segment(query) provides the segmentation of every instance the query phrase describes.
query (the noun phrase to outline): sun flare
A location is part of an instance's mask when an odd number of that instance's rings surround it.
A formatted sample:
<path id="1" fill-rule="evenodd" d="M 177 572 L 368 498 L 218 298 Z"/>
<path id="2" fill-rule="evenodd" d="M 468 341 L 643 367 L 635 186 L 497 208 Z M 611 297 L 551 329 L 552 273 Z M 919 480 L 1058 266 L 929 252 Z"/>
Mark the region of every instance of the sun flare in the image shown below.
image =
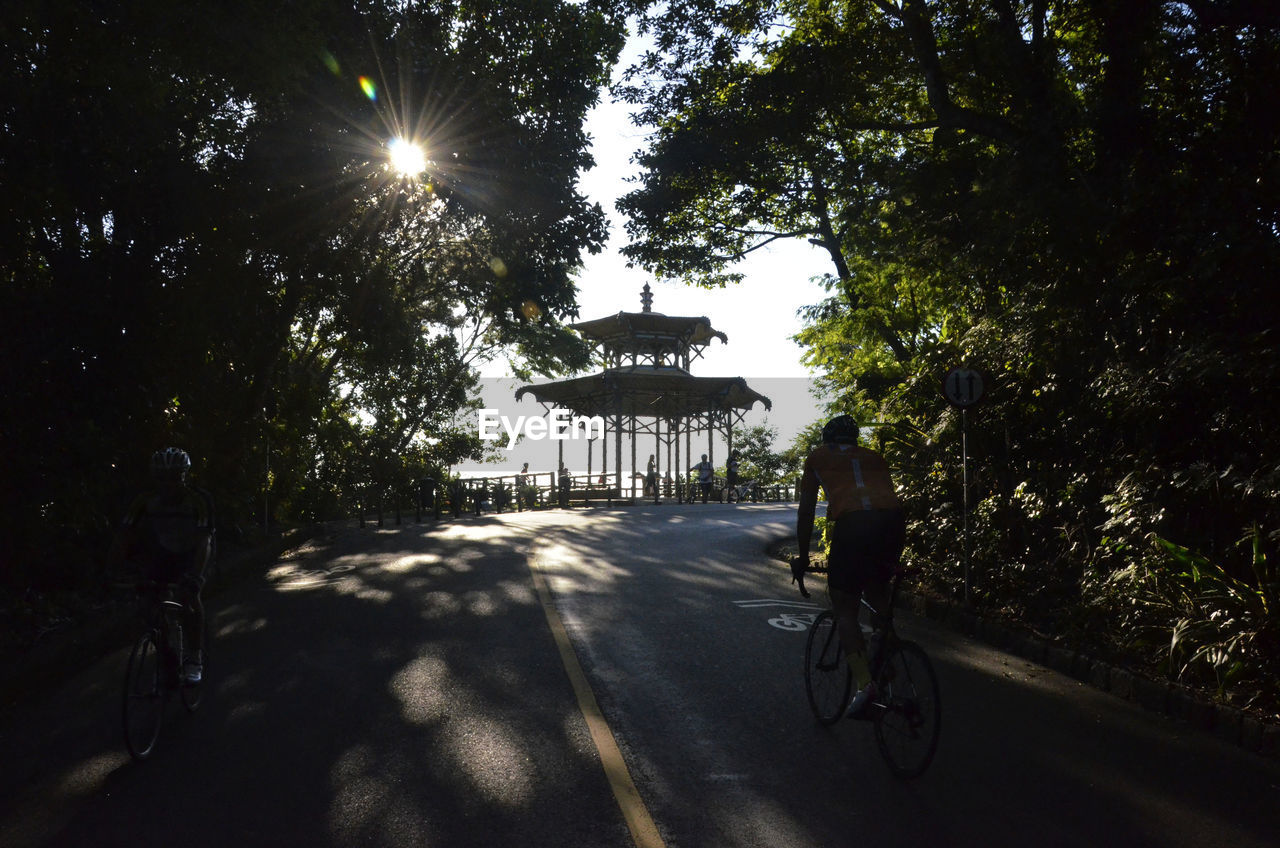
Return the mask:
<path id="1" fill-rule="evenodd" d="M 425 151 L 420 145 L 402 138 L 395 138 L 388 145 L 389 162 L 392 169 L 398 174 L 408 177 L 416 177 L 425 171 L 427 163 Z"/>

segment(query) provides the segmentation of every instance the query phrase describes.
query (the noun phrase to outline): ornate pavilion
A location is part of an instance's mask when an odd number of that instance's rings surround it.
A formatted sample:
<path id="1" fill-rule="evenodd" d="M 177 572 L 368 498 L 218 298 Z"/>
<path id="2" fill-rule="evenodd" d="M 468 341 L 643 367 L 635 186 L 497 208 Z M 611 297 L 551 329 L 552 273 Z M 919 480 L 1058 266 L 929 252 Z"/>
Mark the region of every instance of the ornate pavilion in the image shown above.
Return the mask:
<path id="1" fill-rule="evenodd" d="M 647 283 L 642 293 L 642 312 L 627 312 L 571 325 L 594 348 L 603 369 L 599 373 L 517 389 L 516 400 L 530 394 L 547 409 L 559 407 L 580 416 L 600 416 L 606 421 L 601 476 L 610 477 L 618 496 L 623 496 L 640 474 L 637 459 L 641 441 L 652 439 L 655 468 L 661 479 L 664 468 L 667 485 L 657 487 L 682 500 L 683 486 L 670 486 L 671 481 L 681 481 L 700 453 L 701 438 L 705 435 L 708 459 L 715 465 L 714 445 L 718 433 L 733 450 L 733 430 L 758 401 L 771 410 L 770 399 L 752 390 L 742 377 L 696 377 L 689 370 L 714 339 L 727 344 L 727 335 L 714 329 L 707 317 L 669 316 L 652 311 L 652 294 Z M 629 442 L 631 470 L 627 487 L 623 485 L 623 437 Z M 592 446 L 588 442 L 588 476 L 592 476 Z M 560 466 L 564 468 L 564 442 L 560 441 Z M 610 445 L 613 451 L 612 467 L 609 461 Z"/>

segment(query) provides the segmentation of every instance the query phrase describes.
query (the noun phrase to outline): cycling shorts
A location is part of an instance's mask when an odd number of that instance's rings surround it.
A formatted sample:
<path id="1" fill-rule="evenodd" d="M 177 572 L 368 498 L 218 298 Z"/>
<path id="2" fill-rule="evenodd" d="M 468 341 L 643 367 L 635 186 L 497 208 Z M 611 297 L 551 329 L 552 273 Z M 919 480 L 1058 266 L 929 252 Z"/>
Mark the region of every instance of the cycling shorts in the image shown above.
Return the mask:
<path id="1" fill-rule="evenodd" d="M 861 510 L 844 513 L 837 519 L 833 530 L 829 527 L 828 531 L 831 541 L 828 559 L 828 587 L 842 591 L 859 594 L 871 583 L 888 581 L 899 568 L 901 555 L 905 544 L 905 512 L 899 509 L 882 510 Z"/>

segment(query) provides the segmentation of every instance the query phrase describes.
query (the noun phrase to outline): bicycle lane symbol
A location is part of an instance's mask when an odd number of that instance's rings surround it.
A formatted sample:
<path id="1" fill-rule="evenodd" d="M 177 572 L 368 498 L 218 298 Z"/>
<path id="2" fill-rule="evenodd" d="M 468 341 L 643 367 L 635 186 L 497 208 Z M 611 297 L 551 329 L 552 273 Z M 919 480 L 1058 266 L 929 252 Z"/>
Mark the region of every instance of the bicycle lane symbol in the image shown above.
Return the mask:
<path id="1" fill-rule="evenodd" d="M 805 631 L 812 625 L 822 607 L 816 604 L 804 602 L 774 599 L 756 599 L 752 600 L 735 601 L 734 604 L 741 609 L 765 609 L 776 614 L 767 620 L 768 624 L 778 629 L 786 631 Z"/>
<path id="2" fill-rule="evenodd" d="M 343 575 L 356 570 L 356 566 L 351 564 L 342 564 L 323 569 L 302 570 L 291 564 L 286 564 L 272 569 L 267 578 L 281 589 L 286 590 L 311 588 L 328 584 Z"/>

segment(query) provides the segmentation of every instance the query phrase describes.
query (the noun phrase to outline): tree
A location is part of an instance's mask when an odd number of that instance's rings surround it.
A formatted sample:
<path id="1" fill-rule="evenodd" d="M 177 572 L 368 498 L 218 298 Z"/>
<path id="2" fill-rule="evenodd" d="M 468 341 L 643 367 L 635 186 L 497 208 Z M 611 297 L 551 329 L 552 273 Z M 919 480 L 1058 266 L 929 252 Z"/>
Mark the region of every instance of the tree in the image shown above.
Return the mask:
<path id="1" fill-rule="evenodd" d="M 471 391 L 476 357 L 512 355 L 530 369 L 552 373 L 583 358 L 561 322 L 575 312 L 573 275 L 583 252 L 602 248 L 606 217 L 574 188 L 577 174 L 590 163 L 582 124 L 623 43 L 625 4 L 608 2 L 362 2 L 307 0 L 282 6 L 250 2 L 135 3 L 117 7 L 76 0 L 15 0 L 0 11 L 5 132 L 0 140 L 0 270 L 0 331 L 5 334 L 2 493 L 0 527 L 7 539 L 0 580 L 14 588 L 86 573 L 108 527 L 140 484 L 147 453 L 168 443 L 186 445 L 228 524 L 252 518 L 270 464 L 271 502 L 310 516 L 361 475 L 396 476 L 405 462 L 453 461 L 477 447 L 457 432 L 454 416 Z M 426 143 L 429 170 L 425 178 L 406 178 L 386 168 L 386 142 L 399 132 Z M 55 579 L 45 564 L 52 539 L 62 539 L 77 565 Z"/>
<path id="2" fill-rule="evenodd" d="M 778 434 L 777 428 L 764 424 L 750 427 L 739 433 L 735 434 L 734 449 L 739 453 L 740 461 L 739 475 L 742 480 L 749 480 L 763 486 L 780 482 L 786 475 L 788 469 L 782 456 L 773 451 L 773 444 Z"/>
<path id="3" fill-rule="evenodd" d="M 1263 560 L 1274 562 L 1278 516 L 1274 395 L 1249 389 L 1274 382 L 1280 365 L 1270 353 L 1279 316 L 1272 291 L 1280 260 L 1278 193 L 1280 114 L 1266 106 L 1265 82 L 1280 68 L 1277 16 L 1262 4 L 925 0 L 762 0 L 725 6 L 702 0 L 651 11 L 642 23 L 658 44 L 621 90 L 657 130 L 637 159 L 646 171 L 625 200 L 632 260 L 661 274 L 704 285 L 732 283 L 734 262 L 777 237 L 809 238 L 832 256 L 831 298 L 812 309 L 801 340 L 846 409 L 881 422 L 886 449 L 902 469 L 918 525 L 911 554 L 934 565 L 931 580 L 945 592 L 959 584 L 942 539 L 961 499 L 952 461 L 959 421 L 938 399 L 938 381 L 949 367 L 968 362 L 988 368 L 993 380 L 990 403 L 972 416 L 970 451 L 988 458 L 975 482 L 983 570 L 979 596 L 1060 626 L 1063 609 L 1102 609 L 1096 587 L 1131 561 L 1153 535 L 1221 563 L 1225 573 L 1262 592 L 1251 549 L 1235 542 L 1257 524 Z"/>

